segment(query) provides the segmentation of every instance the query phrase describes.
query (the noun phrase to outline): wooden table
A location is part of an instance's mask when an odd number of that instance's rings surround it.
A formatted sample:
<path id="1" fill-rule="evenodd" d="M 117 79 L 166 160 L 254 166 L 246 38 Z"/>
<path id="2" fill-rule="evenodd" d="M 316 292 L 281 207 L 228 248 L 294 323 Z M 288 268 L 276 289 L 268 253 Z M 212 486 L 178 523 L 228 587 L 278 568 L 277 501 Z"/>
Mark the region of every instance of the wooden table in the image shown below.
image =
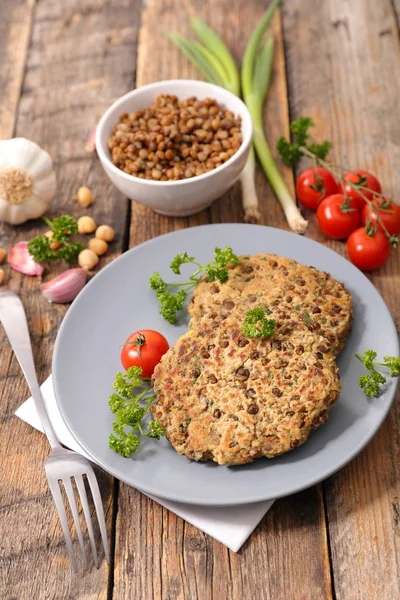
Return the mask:
<path id="1" fill-rule="evenodd" d="M 394 600 L 399 597 L 400 561 L 399 495 L 400 413 L 398 400 L 377 436 L 355 460 L 327 481 L 304 492 L 277 501 L 239 553 L 232 552 L 133 489 L 99 472 L 112 550 L 112 563 L 76 576 L 72 574 L 61 530 L 42 466 L 49 449 L 44 437 L 14 416 L 14 411 L 29 394 L 18 365 L 1 331 L 0 378 L 0 465 L 1 597 L 5 599 L 120 599 L 207 600 L 308 599 Z M 123 198 L 110 184 L 95 155 L 85 154 L 84 141 L 110 102 L 134 87 L 162 79 L 200 76 L 161 33 L 174 29 L 189 34 L 188 17 L 196 12 L 220 32 L 239 61 L 249 35 L 267 5 L 262 0 L 65 0 L 2 0 L 0 10 L 0 137 L 25 136 L 44 146 L 55 159 L 59 185 L 51 216 L 68 212 L 78 217 L 85 213 L 73 199 L 79 185 L 89 185 L 96 199 L 90 212 L 98 222 L 111 222 L 119 234 L 104 264 L 126 249 L 167 231 L 212 222 L 241 222 L 240 190 L 237 186 L 202 214 L 187 218 L 167 219 Z M 285 0 L 273 24 L 276 46 L 272 83 L 265 109 L 266 133 L 273 147 L 278 137 L 288 132 L 289 119 L 306 114 L 316 119 L 316 137 L 332 139 L 334 162 L 371 169 L 383 181 L 385 193 L 400 195 L 400 93 L 399 0 Z M 20 294 L 26 306 L 40 382 L 50 374 L 54 340 L 67 307 L 47 304 L 39 292 L 38 281 L 7 270 L 8 287 Z M 396 252 L 387 265 L 371 276 L 399 324 L 400 320 L 400 252 Z M 281 208 L 259 168 L 256 179 L 264 224 L 287 229 Z M 0 231 L 0 246 L 6 248 L 45 229 L 39 221 L 13 228 L 8 226 Z M 314 214 L 306 234 L 344 254 L 344 243 L 327 242 L 316 226 Z M 280 165 L 288 186 L 293 190 L 294 172 Z"/>

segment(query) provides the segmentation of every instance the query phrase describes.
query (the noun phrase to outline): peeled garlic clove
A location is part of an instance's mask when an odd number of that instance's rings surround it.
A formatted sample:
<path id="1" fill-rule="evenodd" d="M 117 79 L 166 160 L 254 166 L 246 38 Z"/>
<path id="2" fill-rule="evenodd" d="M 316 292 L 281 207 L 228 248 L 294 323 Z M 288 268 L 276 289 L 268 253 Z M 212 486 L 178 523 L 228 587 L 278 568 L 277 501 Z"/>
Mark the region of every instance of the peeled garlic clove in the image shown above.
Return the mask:
<path id="1" fill-rule="evenodd" d="M 12 247 L 9 251 L 7 259 L 9 264 L 13 269 L 26 275 L 35 276 L 41 276 L 45 268 L 43 264 L 35 262 L 28 250 L 28 241 L 21 241 Z"/>
<path id="2" fill-rule="evenodd" d="M 51 303 L 65 303 L 73 301 L 78 294 L 83 288 L 87 280 L 87 271 L 82 268 L 73 268 L 65 271 L 47 283 L 41 285 L 41 290 L 46 299 Z"/>
<path id="3" fill-rule="evenodd" d="M 85 146 L 85 151 L 89 153 L 93 153 L 96 152 L 96 145 L 95 141 L 96 137 L 96 127 L 91 133 L 86 141 Z"/>

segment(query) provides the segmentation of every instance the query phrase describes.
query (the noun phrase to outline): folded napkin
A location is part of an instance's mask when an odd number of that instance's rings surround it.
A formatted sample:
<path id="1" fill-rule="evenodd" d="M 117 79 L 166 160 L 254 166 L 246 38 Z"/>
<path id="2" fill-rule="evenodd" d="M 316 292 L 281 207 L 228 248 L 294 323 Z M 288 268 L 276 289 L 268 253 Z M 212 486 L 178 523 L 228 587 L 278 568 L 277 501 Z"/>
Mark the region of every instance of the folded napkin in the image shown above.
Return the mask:
<path id="1" fill-rule="evenodd" d="M 173 502 L 148 495 L 154 500 L 186 521 L 222 543 L 233 551 L 237 552 L 272 505 L 273 501 L 267 501 L 249 505 L 230 507 L 207 507 Z M 51 423 L 60 442 L 69 448 L 89 458 L 84 451 L 72 436 L 64 422 L 56 402 L 52 382 L 51 374 L 41 387 L 42 394 Z M 44 432 L 32 398 L 28 398 L 16 411 L 17 416 L 35 428 Z"/>

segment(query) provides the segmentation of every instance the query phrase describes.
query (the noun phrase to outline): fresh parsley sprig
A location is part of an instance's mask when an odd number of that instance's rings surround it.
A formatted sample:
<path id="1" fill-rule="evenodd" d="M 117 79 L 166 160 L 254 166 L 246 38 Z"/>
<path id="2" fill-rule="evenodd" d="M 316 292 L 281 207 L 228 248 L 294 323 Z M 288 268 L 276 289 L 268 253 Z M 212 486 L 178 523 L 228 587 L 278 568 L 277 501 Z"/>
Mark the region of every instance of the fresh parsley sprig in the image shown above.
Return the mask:
<path id="1" fill-rule="evenodd" d="M 384 356 L 383 362 L 376 362 L 377 353 L 372 350 L 366 350 L 363 356 L 356 352 L 356 357 L 361 361 L 369 372 L 370 373 L 360 376 L 360 385 L 367 397 L 374 397 L 378 396 L 381 390 L 381 385 L 386 384 L 386 377 L 375 368 L 378 367 L 383 367 L 389 369 L 389 373 L 391 377 L 396 377 L 400 376 L 400 357 L 394 356 Z"/>
<path id="2" fill-rule="evenodd" d="M 296 165 L 300 159 L 305 154 L 304 150 L 306 150 L 320 159 L 324 160 L 331 148 L 332 144 L 327 140 L 319 144 L 314 141 L 310 141 L 309 128 L 316 126 L 312 119 L 308 117 L 300 117 L 290 123 L 290 130 L 293 136 L 293 143 L 289 142 L 282 136 L 278 141 L 277 148 L 284 162 L 288 165 Z"/>
<path id="3" fill-rule="evenodd" d="M 176 255 L 170 262 L 170 267 L 173 273 L 179 275 L 181 274 L 181 266 L 185 264 L 190 264 L 195 265 L 196 269 L 187 282 L 170 284 L 164 281 L 157 271 L 149 279 L 151 289 L 155 290 L 160 306 L 160 313 L 169 323 L 173 324 L 176 322 L 178 313 L 182 310 L 186 300 L 190 291 L 195 288 L 202 276 L 205 274 L 207 282 L 218 281 L 223 284 L 228 280 L 229 276 L 228 266 L 238 264 L 239 260 L 230 247 L 215 248 L 214 253 L 214 261 L 203 265 L 196 261 L 194 257 L 190 256 L 185 252 Z"/>
<path id="4" fill-rule="evenodd" d="M 64 215 L 50 220 L 44 217 L 44 220 L 52 232 L 52 239 L 46 236 L 37 236 L 28 243 L 28 250 L 36 263 L 45 263 L 59 259 L 64 260 L 70 264 L 76 261 L 79 254 L 84 246 L 78 241 L 70 241 L 70 237 L 78 233 L 78 228 L 77 221 L 72 217 L 68 215 Z M 55 242 L 59 242 L 60 246 L 55 251 L 50 247 Z"/>
<path id="5" fill-rule="evenodd" d="M 247 337 L 256 338 L 269 338 L 275 333 L 276 323 L 275 319 L 269 319 L 265 316 L 273 313 L 261 305 L 245 313 L 242 331 Z"/>
<path id="6" fill-rule="evenodd" d="M 139 434 L 146 437 L 158 439 L 165 434 L 158 421 L 152 419 L 147 423 L 147 427 L 143 425 L 143 420 L 156 396 L 147 382 L 141 378 L 142 369 L 133 365 L 125 373 L 117 372 L 113 386 L 115 391 L 109 398 L 109 406 L 114 415 L 115 419 L 112 426 L 113 432 L 109 437 L 109 448 L 125 457 L 130 457 L 137 449 L 140 443 Z M 136 388 L 140 388 L 139 393 Z"/>

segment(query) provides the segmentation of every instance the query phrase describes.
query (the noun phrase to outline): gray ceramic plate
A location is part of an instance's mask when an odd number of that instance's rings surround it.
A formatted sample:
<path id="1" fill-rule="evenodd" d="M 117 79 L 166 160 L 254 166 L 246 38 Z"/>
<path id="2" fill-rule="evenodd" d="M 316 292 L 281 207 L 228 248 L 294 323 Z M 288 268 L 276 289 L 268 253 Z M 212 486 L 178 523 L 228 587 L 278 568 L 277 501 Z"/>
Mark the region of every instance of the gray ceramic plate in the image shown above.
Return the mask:
<path id="1" fill-rule="evenodd" d="M 356 456 L 375 434 L 388 413 L 395 391 L 395 383 L 391 384 L 380 398 L 368 400 L 360 390 L 358 380 L 364 368 L 354 356 L 354 352 L 372 348 L 382 355 L 399 353 L 398 337 L 390 314 L 382 298 L 367 278 L 348 261 L 329 249 L 311 240 L 281 230 L 254 225 L 224 224 L 185 229 L 156 238 L 129 251 L 100 272 L 85 288 L 70 308 L 62 324 L 56 343 L 53 365 L 55 390 L 59 408 L 72 434 L 94 460 L 111 474 L 142 491 L 174 501 L 207 505 L 231 505 L 256 502 L 291 494 L 319 482 L 339 469 Z M 121 345 L 130 333 L 141 328 L 151 328 L 163 332 L 171 345 L 187 328 L 187 318 L 178 326 L 171 326 L 159 316 L 156 299 L 148 284 L 148 278 L 155 269 L 170 280 L 169 261 L 175 254 L 186 250 L 201 262 L 211 261 L 214 246 L 231 246 L 236 254 L 275 253 L 328 272 L 346 285 L 353 295 L 355 317 L 353 330 L 339 361 L 343 389 L 340 398 L 327 423 L 311 434 L 306 444 L 276 459 L 260 459 L 252 464 L 238 467 L 224 467 L 211 463 L 194 463 L 177 454 L 167 440 L 144 440 L 138 452 L 130 459 L 123 458 L 108 449 L 108 441 L 112 420 L 108 407 L 108 397 L 116 371 L 121 369 L 119 359 Z"/>

